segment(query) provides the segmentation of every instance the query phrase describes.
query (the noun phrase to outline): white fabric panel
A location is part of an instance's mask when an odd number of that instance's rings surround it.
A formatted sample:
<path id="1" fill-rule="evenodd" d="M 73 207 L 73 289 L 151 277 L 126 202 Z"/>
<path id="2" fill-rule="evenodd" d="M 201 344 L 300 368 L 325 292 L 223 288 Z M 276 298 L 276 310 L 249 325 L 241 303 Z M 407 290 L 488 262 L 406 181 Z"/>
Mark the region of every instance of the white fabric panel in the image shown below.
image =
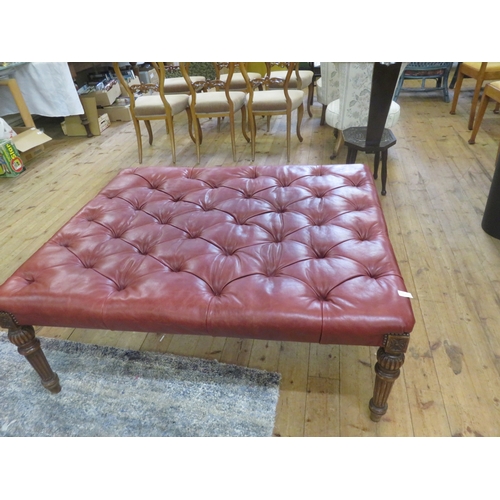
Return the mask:
<path id="1" fill-rule="evenodd" d="M 52 117 L 63 117 L 84 114 L 83 108 L 73 82 L 67 62 L 32 62 L 19 67 L 11 77 L 15 78 L 29 110 L 31 114 Z M 20 113 L 7 86 L 0 86 L 0 116 Z"/>

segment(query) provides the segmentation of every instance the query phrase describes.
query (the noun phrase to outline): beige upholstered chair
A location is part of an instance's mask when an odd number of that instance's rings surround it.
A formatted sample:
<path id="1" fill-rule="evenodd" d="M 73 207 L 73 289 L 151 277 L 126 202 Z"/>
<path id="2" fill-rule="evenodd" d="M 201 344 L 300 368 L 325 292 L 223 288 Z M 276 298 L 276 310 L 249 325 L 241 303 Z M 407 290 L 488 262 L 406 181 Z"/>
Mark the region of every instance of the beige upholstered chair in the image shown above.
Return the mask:
<path id="1" fill-rule="evenodd" d="M 326 123 L 333 127 L 336 140 L 331 158 L 334 159 L 338 154 L 344 142 L 342 131 L 352 127 L 366 126 L 368 119 L 371 90 L 374 63 L 358 62 L 353 63 L 343 62 L 335 63 L 336 71 L 335 78 L 338 78 L 339 84 L 338 88 L 339 98 L 328 104 L 325 116 Z M 392 100 L 385 127 L 389 128 L 393 127 L 399 119 L 400 113 L 400 106 Z M 402 63 L 400 74 L 404 71 L 407 63 Z"/>
<path id="2" fill-rule="evenodd" d="M 248 91 L 248 87 L 247 82 L 241 72 L 239 68 L 239 64 L 245 64 L 243 63 L 235 63 L 235 70 L 232 77 L 230 87 L 231 90 L 238 90 L 246 92 Z M 227 72 L 229 66 L 229 62 L 216 62 L 214 63 L 216 74 L 216 78 L 224 82 L 226 81 L 228 75 Z M 257 72 L 248 72 L 247 70 L 248 79 L 253 80 L 259 78 L 263 78 L 261 74 Z"/>
<path id="3" fill-rule="evenodd" d="M 290 162 L 290 144 L 292 112 L 297 110 L 297 136 L 301 143 L 303 139 L 300 133 L 300 129 L 303 113 L 303 109 L 304 91 L 297 89 L 289 89 L 289 85 L 293 75 L 296 81 L 301 79 L 298 73 L 298 63 L 291 62 L 283 63 L 272 63 L 266 62 L 267 73 L 265 77 L 250 81 L 244 67 L 241 70 L 246 80 L 250 82 L 248 94 L 246 99 L 248 108 L 251 137 L 252 159 L 255 160 L 256 130 L 255 116 L 268 116 L 268 131 L 270 117 L 278 115 L 286 115 L 286 135 L 287 161 Z M 271 66 L 279 64 L 286 68 L 283 79 L 272 75 Z M 262 85 L 266 90 L 255 92 L 255 89 Z M 283 88 L 277 88 L 279 84 Z M 270 87 L 272 83 L 273 88 Z"/>
<path id="4" fill-rule="evenodd" d="M 481 89 L 485 81 L 496 80 L 500 80 L 500 62 L 462 62 L 458 69 L 458 75 L 454 91 L 454 94 L 450 114 L 455 114 L 461 88 L 464 77 L 472 78 L 476 80 L 476 83 L 471 105 L 468 126 L 469 131 L 473 129 L 475 114 L 480 95 Z"/>
<path id="5" fill-rule="evenodd" d="M 153 141 L 153 134 L 150 122 L 152 120 L 165 120 L 166 124 L 166 131 L 170 138 L 172 157 L 172 162 L 176 164 L 176 156 L 173 117 L 178 114 L 184 111 L 187 113 L 189 130 L 192 130 L 192 120 L 190 110 L 188 104 L 188 96 L 184 94 L 180 95 L 165 95 L 164 89 L 163 85 L 143 83 L 136 85 L 129 86 L 125 80 L 120 70 L 119 64 L 115 62 L 113 65 L 114 70 L 121 84 L 125 89 L 130 99 L 130 110 L 137 138 L 139 163 L 142 163 L 142 140 L 140 126 L 140 121 L 144 121 L 149 135 L 149 144 L 152 145 Z M 163 62 L 152 63 L 158 75 L 158 81 L 163 82 L 165 78 L 165 68 Z"/>
<path id="6" fill-rule="evenodd" d="M 251 142 L 246 132 L 246 93 L 242 91 L 234 91 L 230 89 L 235 67 L 237 63 L 228 63 L 228 73 L 225 82 L 217 79 L 213 80 L 208 79 L 204 82 L 193 82 L 189 75 L 189 63 L 180 62 L 180 66 L 181 72 L 189 88 L 190 93 L 188 98 L 188 102 L 195 125 L 195 140 L 198 164 L 200 160 L 200 146 L 202 142 L 202 131 L 200 123 L 200 118 L 221 118 L 228 117 L 229 119 L 232 147 L 233 161 L 236 161 L 235 130 L 235 113 L 241 110 L 242 120 L 242 131 L 247 142 Z"/>
<path id="7" fill-rule="evenodd" d="M 298 70 L 293 72 L 288 85 L 288 89 L 296 89 L 300 90 L 308 88 L 307 105 L 308 116 L 312 117 L 311 104 L 313 100 L 314 88 L 314 72 L 310 70 Z M 276 67 L 271 69 L 270 78 L 286 79 L 287 71 L 278 69 Z M 268 89 L 279 88 L 281 84 L 275 84 L 271 81 Z M 298 68 L 298 63 L 296 63 Z"/>
<path id="8" fill-rule="evenodd" d="M 322 106 L 322 113 L 320 122 L 320 126 L 325 124 L 326 111 L 328 104 L 340 98 L 340 90 L 339 92 L 340 83 L 338 69 L 335 62 L 320 62 L 321 76 L 316 82 L 316 88 L 317 100 Z"/>

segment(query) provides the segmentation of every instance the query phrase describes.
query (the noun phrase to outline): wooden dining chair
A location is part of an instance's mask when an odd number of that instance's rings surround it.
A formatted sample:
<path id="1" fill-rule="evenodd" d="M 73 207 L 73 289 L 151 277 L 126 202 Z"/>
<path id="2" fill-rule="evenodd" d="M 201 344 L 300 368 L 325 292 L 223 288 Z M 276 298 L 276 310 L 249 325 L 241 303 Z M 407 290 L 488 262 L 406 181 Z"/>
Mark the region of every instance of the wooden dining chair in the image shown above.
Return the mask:
<path id="1" fill-rule="evenodd" d="M 201 118 L 229 118 L 230 133 L 231 137 L 233 161 L 236 161 L 235 128 L 235 113 L 241 110 L 242 120 L 242 132 L 247 142 L 251 142 L 246 130 L 246 93 L 242 91 L 235 91 L 231 90 L 231 83 L 234 73 L 236 65 L 241 63 L 229 63 L 227 76 L 225 81 L 217 79 L 208 79 L 204 82 L 196 82 L 192 81 L 189 75 L 189 63 L 181 62 L 180 65 L 181 72 L 189 88 L 190 92 L 188 102 L 195 127 L 194 139 L 196 146 L 198 164 L 200 161 L 200 148 L 202 141 L 202 131 L 200 121 Z M 218 130 L 220 127 L 220 120 L 218 120 Z"/>
<path id="2" fill-rule="evenodd" d="M 388 149 L 396 144 L 396 138 L 390 129 L 384 127 L 390 110 L 394 93 L 399 78 L 402 63 L 374 63 L 367 127 L 351 127 L 343 131 L 344 142 L 348 149 L 346 164 L 351 164 L 355 163 L 358 151 L 362 151 L 368 154 L 375 154 L 374 169 L 374 178 L 377 180 L 380 157 L 382 158 L 382 170 L 381 175 L 382 187 L 381 194 L 386 195 Z"/>
<path id="3" fill-rule="evenodd" d="M 153 134 L 150 121 L 155 120 L 164 120 L 166 124 L 166 131 L 170 138 L 171 149 L 172 153 L 172 163 L 176 164 L 176 157 L 174 127 L 173 119 L 175 115 L 185 111 L 187 114 L 189 130 L 192 131 L 192 123 L 191 112 L 188 105 L 188 96 L 184 94 L 178 95 L 167 95 L 165 94 L 163 85 L 148 83 L 135 84 L 129 86 L 125 80 L 119 66 L 119 63 L 113 62 L 113 69 L 121 84 L 125 88 L 130 100 L 130 111 L 136 134 L 138 150 L 139 163 L 142 163 L 143 152 L 142 147 L 142 138 L 140 124 L 142 120 L 145 124 L 149 138 L 149 144 L 152 145 L 153 141 Z M 163 62 L 153 62 L 152 65 L 156 71 L 158 76 L 158 82 L 163 82 L 165 78 L 165 68 Z"/>
<path id="4" fill-rule="evenodd" d="M 252 160 L 255 160 L 256 134 L 256 116 L 262 116 L 267 117 L 267 131 L 270 127 L 270 120 L 271 116 L 286 115 L 286 138 L 287 162 L 290 162 L 292 112 L 297 110 L 297 119 L 296 132 L 300 143 L 304 140 L 300 133 L 300 127 L 303 115 L 304 105 L 303 107 L 304 91 L 297 89 L 290 89 L 289 84 L 293 74 L 296 79 L 301 77 L 298 74 L 298 63 L 293 62 L 275 63 L 266 62 L 266 75 L 262 78 L 250 80 L 244 67 L 241 71 L 249 85 L 246 99 L 248 108 L 251 137 Z M 286 68 L 285 78 L 271 77 L 271 68 L 276 65 Z M 264 88 L 264 91 L 254 91 L 260 87 Z"/>
<path id="5" fill-rule="evenodd" d="M 246 70 L 246 63 L 235 63 L 235 70 L 232 77 L 230 85 L 230 90 L 237 90 L 245 92 L 249 91 L 248 90 L 248 85 L 246 80 L 240 70 L 239 64 L 243 64 Z M 214 62 L 214 65 L 216 74 L 216 78 L 224 82 L 225 82 L 228 76 L 228 72 L 229 62 Z M 248 79 L 253 80 L 253 79 L 262 78 L 261 74 L 257 72 L 247 72 Z"/>
<path id="6" fill-rule="evenodd" d="M 469 144 L 475 144 L 475 140 L 485 114 L 488 105 L 491 99 L 496 102 L 494 113 L 499 113 L 500 103 L 500 81 L 495 81 L 489 83 L 486 85 L 482 96 L 478 110 L 477 115 L 474 121 L 473 131 L 469 140 Z"/>
<path id="7" fill-rule="evenodd" d="M 500 80 L 500 62 L 462 62 L 458 69 L 457 81 L 456 81 L 450 114 L 455 114 L 459 96 L 464 77 L 472 78 L 476 80 L 469 116 L 468 127 L 469 131 L 473 129 L 476 110 L 480 97 L 480 93 L 485 81 Z"/>
<path id="8" fill-rule="evenodd" d="M 179 65 L 174 63 L 175 64 L 165 64 L 165 73 L 164 88 L 165 94 L 184 94 L 189 95 L 190 91 L 185 79 L 181 74 Z M 205 82 L 207 78 L 203 75 L 190 75 L 191 82 Z"/>
<path id="9" fill-rule="evenodd" d="M 300 69 L 300 63 L 295 63 L 297 66 L 297 70 L 292 73 L 288 86 L 289 89 L 307 90 L 307 110 L 309 117 L 312 117 L 311 104 L 312 106 L 313 101 L 315 77 L 314 71 L 307 69 Z M 279 68 L 282 63 L 276 63 L 275 67 L 271 68 L 270 76 L 271 80 L 269 85 L 269 89 L 280 88 L 280 84 L 272 82 L 272 78 L 285 79 L 287 71 Z"/>

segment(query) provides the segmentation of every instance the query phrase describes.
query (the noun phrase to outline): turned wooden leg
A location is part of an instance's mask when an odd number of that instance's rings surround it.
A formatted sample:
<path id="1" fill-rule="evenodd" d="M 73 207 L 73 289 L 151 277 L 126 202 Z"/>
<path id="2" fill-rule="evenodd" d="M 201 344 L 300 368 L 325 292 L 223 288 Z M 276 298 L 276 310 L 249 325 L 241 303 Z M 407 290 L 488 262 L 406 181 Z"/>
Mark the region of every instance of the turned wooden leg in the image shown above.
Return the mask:
<path id="1" fill-rule="evenodd" d="M 42 385 L 52 393 L 57 393 L 61 391 L 61 388 L 57 374 L 53 372 L 41 348 L 39 339 L 36 338 L 34 330 L 32 326 L 22 326 L 18 325 L 14 317 L 8 313 L 0 312 L 0 326 L 8 328 L 8 337 L 11 343 L 18 347 L 18 352 L 24 356 L 37 372 L 41 379 Z"/>
<path id="2" fill-rule="evenodd" d="M 388 154 L 387 150 L 383 151 L 382 152 L 382 170 L 381 175 L 382 187 L 381 194 L 385 196 L 386 194 L 387 171 Z"/>
<path id="3" fill-rule="evenodd" d="M 378 348 L 377 357 L 378 361 L 375 366 L 376 377 L 373 396 L 369 403 L 369 408 L 371 413 L 370 417 L 372 421 L 378 422 L 387 411 L 388 407 L 387 401 L 394 383 L 400 374 L 400 370 L 405 360 L 404 352 L 406 351 L 409 341 L 409 335 L 387 335 L 386 346 Z"/>

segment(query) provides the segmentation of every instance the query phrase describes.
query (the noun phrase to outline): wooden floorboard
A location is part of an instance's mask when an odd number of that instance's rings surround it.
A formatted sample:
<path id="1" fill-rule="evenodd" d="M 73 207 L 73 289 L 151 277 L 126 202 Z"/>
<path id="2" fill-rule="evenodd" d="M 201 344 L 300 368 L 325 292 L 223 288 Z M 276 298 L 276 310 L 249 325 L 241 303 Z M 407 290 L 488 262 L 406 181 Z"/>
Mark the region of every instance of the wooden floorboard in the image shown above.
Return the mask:
<path id="1" fill-rule="evenodd" d="M 120 347 L 207 358 L 281 373 L 282 381 L 274 435 L 280 436 L 500 436 L 500 242 L 481 230 L 481 221 L 492 178 L 500 137 L 500 117 L 488 109 L 474 145 L 468 144 L 467 122 L 473 82 L 465 82 L 455 115 L 449 115 L 450 104 L 439 93 L 415 94 L 403 91 L 400 96 L 401 116 L 393 131 L 399 141 L 389 152 L 387 196 L 380 198 L 393 244 L 407 287 L 413 295 L 412 303 L 417 321 L 402 371 L 389 400 L 389 411 L 377 425 L 369 419 L 368 405 L 374 380 L 375 348 L 300 344 L 205 337 L 100 331 L 66 328 L 37 328 L 38 335 Z M 0 239 L 2 252 L 1 283 L 9 275 L 123 168 L 139 167 L 135 134 L 131 123 L 114 122 L 100 137 L 86 138 L 64 137 L 57 119 L 37 118 L 35 123 L 54 139 L 46 145 L 45 152 L 27 165 L 27 171 L 17 179 L 0 179 L 1 212 Z M 286 164 L 285 119 L 274 117 L 268 133 L 265 119 L 257 119 L 256 158 L 252 163 L 250 145 L 242 138 L 240 117 L 236 118 L 236 163 L 232 159 L 229 124 L 224 120 L 218 133 L 216 120 L 202 121 L 203 133 L 200 167 L 214 167 Z M 321 107 L 315 100 L 311 119 L 305 111 L 301 128 L 303 143 L 295 136 L 295 115 L 292 123 L 291 164 L 344 164 L 347 150 L 343 147 L 335 160 L 330 160 L 334 140 L 332 128 L 320 125 Z M 170 139 L 166 136 L 163 122 L 153 123 L 155 138 L 150 147 L 143 128 L 144 165 L 171 165 Z M 198 166 L 195 147 L 187 132 L 187 119 L 181 115 L 175 121 L 177 168 Z M 357 162 L 373 164 L 373 158 L 360 153 Z"/>

